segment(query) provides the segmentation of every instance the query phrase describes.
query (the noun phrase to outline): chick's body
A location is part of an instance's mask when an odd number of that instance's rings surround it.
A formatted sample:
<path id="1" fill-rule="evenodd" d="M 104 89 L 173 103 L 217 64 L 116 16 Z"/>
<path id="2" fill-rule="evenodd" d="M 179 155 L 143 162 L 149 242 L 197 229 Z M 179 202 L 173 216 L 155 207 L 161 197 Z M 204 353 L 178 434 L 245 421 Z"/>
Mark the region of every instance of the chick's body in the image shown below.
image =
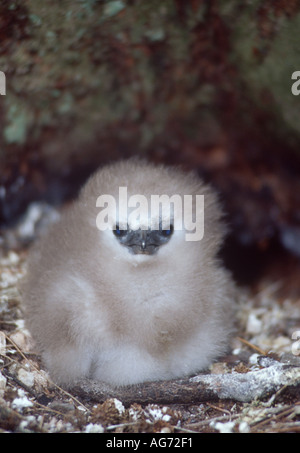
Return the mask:
<path id="1" fill-rule="evenodd" d="M 177 170 L 129 160 L 100 169 L 87 183 L 76 202 L 63 214 L 59 223 L 53 226 L 49 232 L 34 249 L 29 260 L 28 277 L 23 288 L 24 299 L 28 326 L 40 349 L 47 368 L 58 383 L 68 385 L 80 378 L 88 377 L 117 385 L 131 384 L 145 381 L 167 379 L 184 376 L 201 370 L 226 351 L 231 330 L 233 285 L 227 272 L 220 266 L 216 256 L 224 234 L 224 228 L 221 222 L 221 212 L 214 194 L 209 187 L 202 184 L 194 174 L 185 174 Z M 113 233 L 118 220 L 113 212 L 107 216 L 112 228 L 101 232 L 96 225 L 96 217 L 100 210 L 96 206 L 96 200 L 102 194 L 111 194 L 117 199 L 120 186 L 127 187 L 128 197 L 133 194 L 144 194 L 148 200 L 152 194 L 204 195 L 204 235 L 201 241 L 186 241 L 185 229 L 173 231 L 170 239 L 155 239 L 155 252 L 151 242 L 151 253 L 132 252 L 132 236 L 128 246 Z"/>

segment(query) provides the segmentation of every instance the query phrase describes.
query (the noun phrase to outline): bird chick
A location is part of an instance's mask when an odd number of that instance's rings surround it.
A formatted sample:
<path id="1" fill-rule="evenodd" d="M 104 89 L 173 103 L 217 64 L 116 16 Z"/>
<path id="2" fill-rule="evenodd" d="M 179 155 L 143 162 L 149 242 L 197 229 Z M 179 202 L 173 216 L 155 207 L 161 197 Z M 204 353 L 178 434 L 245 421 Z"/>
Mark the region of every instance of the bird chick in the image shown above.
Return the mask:
<path id="1" fill-rule="evenodd" d="M 115 385 L 123 385 L 182 377 L 200 371 L 226 352 L 232 327 L 233 284 L 228 273 L 220 264 L 216 256 L 224 238 L 225 228 L 222 222 L 222 212 L 213 189 L 201 182 L 196 174 L 132 159 L 110 164 L 96 172 L 82 189 L 78 199 L 63 213 L 59 222 L 51 226 L 49 231 L 31 251 L 28 263 L 28 275 L 22 289 L 26 312 L 26 321 L 41 353 L 46 366 L 55 381 L 67 386 L 82 378 L 91 378 Z M 157 202 L 158 197 L 163 195 L 167 203 Z"/>

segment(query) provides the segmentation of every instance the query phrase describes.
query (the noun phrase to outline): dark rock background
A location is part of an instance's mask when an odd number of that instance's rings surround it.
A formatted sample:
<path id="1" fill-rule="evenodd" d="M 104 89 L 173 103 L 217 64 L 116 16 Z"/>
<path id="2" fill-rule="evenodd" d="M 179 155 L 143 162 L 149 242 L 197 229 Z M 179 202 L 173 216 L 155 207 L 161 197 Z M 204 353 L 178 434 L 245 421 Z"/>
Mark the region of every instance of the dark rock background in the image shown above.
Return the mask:
<path id="1" fill-rule="evenodd" d="M 6 96 L 0 96 L 0 219 L 2 231 L 13 226 L 24 213 L 30 202 L 42 199 L 57 206 L 75 196 L 87 177 L 99 166 L 109 161 L 137 154 L 157 162 L 197 169 L 200 176 L 217 188 L 226 207 L 231 233 L 223 253 L 225 261 L 241 282 L 255 281 L 267 268 L 276 279 L 284 276 L 288 287 L 298 288 L 300 247 L 300 132 L 299 127 L 300 97 L 292 94 L 292 73 L 300 69 L 300 2 L 296 0 L 255 1 L 150 0 L 79 0 L 75 1 L 3 0 L 0 6 L 0 70 L 6 74 Z"/>

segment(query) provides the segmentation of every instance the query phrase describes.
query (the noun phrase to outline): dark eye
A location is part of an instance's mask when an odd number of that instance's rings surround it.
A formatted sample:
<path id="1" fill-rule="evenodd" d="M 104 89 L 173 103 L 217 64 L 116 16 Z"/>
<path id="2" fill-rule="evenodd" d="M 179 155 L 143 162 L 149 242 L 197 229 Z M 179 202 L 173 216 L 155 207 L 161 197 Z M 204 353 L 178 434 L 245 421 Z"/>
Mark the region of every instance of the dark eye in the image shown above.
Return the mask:
<path id="1" fill-rule="evenodd" d="M 170 237 L 172 234 L 174 229 L 172 224 L 171 226 L 170 224 L 170 228 L 168 229 L 161 229 L 161 235 L 165 237 Z"/>
<path id="2" fill-rule="evenodd" d="M 119 225 L 116 225 L 115 230 L 114 228 L 113 232 L 116 237 L 123 237 L 127 234 L 128 230 L 124 229 L 120 229 Z"/>

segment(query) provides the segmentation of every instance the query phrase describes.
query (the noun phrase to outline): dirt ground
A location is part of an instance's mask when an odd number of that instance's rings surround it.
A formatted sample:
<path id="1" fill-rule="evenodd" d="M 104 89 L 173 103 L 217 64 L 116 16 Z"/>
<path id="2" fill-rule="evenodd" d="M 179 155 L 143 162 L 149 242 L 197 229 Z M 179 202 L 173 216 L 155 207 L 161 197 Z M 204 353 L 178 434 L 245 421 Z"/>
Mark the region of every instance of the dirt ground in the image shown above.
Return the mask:
<path id="1" fill-rule="evenodd" d="M 148 433 L 192 433 L 215 432 L 263 433 L 300 432 L 300 366 L 297 367 L 298 372 L 294 387 L 278 384 L 273 393 L 264 398 L 246 402 L 234 400 L 221 399 L 216 401 L 198 401 L 193 404 L 177 404 L 160 405 L 153 402 L 143 405 L 134 402 L 125 406 L 120 399 L 110 398 L 100 403 L 83 399 L 68 392 L 52 382 L 41 362 L 25 324 L 21 296 L 16 286 L 26 273 L 26 261 L 29 247 L 16 247 L 16 231 L 7 233 L 1 244 L 0 259 L 0 432 L 15 432 L 72 433 L 76 432 L 93 433 Z M 223 375 L 234 372 L 246 374 L 260 369 L 258 358 L 265 355 L 281 360 L 284 356 L 298 360 L 300 353 L 300 299 L 279 296 L 281 281 L 263 281 L 255 290 L 245 287 L 240 289 L 240 298 L 237 314 L 237 331 L 232 341 L 231 353 L 219 362 L 213 364 L 207 373 Z"/>

